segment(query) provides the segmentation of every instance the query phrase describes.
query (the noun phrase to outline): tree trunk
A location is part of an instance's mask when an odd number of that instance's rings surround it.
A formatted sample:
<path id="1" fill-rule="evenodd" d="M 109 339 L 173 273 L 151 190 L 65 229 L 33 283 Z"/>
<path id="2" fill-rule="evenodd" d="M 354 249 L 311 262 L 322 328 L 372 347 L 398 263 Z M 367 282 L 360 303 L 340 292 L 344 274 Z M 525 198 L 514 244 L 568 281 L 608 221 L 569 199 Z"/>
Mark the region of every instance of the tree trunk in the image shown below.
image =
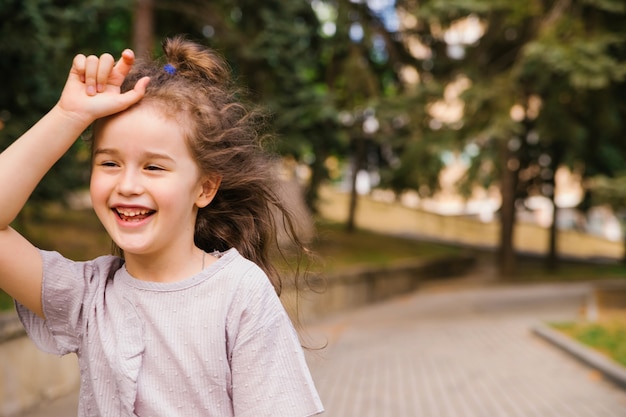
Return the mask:
<path id="1" fill-rule="evenodd" d="M 623 248 L 622 257 L 621 262 L 622 260 L 622 264 L 626 264 L 626 225 L 625 220 L 621 220 L 622 230 Z"/>
<path id="2" fill-rule="evenodd" d="M 549 233 L 549 243 L 548 247 L 549 249 L 548 254 L 546 260 L 546 266 L 548 270 L 555 270 L 558 266 L 558 253 L 557 242 L 558 234 L 557 223 L 558 213 L 559 209 L 555 201 L 555 188 L 550 198 L 553 209 L 552 221 L 550 226 Z"/>
<path id="3" fill-rule="evenodd" d="M 352 165 L 350 197 L 348 217 L 346 227 L 346 231 L 352 233 L 355 229 L 355 220 L 357 207 L 358 197 L 357 187 L 356 186 L 358 174 L 362 167 L 365 154 L 365 143 L 364 139 L 360 137 L 353 138 L 354 150 Z"/>
<path id="4" fill-rule="evenodd" d="M 154 0 L 136 0 L 134 12 L 133 43 L 133 49 L 137 57 L 149 57 L 152 51 L 154 42 Z"/>
<path id="5" fill-rule="evenodd" d="M 319 190 L 322 184 L 328 178 L 328 171 L 325 164 L 330 153 L 329 150 L 332 147 L 326 141 L 316 140 L 311 140 L 315 157 L 310 167 L 311 171 L 311 176 L 305 192 L 305 202 L 313 214 L 318 214 L 319 210 L 318 206 L 319 200 Z M 328 132 L 335 128 L 328 121 L 317 129 L 310 132 L 311 137 L 321 134 L 318 132 Z"/>
<path id="6" fill-rule="evenodd" d="M 548 270 L 555 270 L 558 266 L 558 249 L 557 245 L 558 233 L 557 222 L 559 210 L 555 200 L 556 192 L 556 171 L 560 165 L 563 158 L 564 148 L 558 142 L 553 145 L 551 166 L 552 170 L 552 177 L 549 183 L 552 187 L 551 195 L 548 196 L 550 199 L 553 209 L 552 221 L 549 232 L 549 243 L 548 247 L 549 249 L 546 261 L 546 266 Z"/>
<path id="7" fill-rule="evenodd" d="M 501 277 L 510 277 L 514 274 L 516 265 L 516 257 L 513 242 L 516 212 L 515 205 L 519 166 L 515 166 L 515 155 L 508 147 L 508 143 L 504 140 L 501 144 L 501 162 L 502 166 L 501 183 L 501 191 L 502 203 L 500 213 L 500 238 L 498 254 L 498 261 L 499 273 Z"/>
<path id="8" fill-rule="evenodd" d="M 305 202 L 312 213 L 316 214 L 320 211 L 318 209 L 319 195 L 319 190 L 322 183 L 327 177 L 326 170 L 324 163 L 328 155 L 326 150 L 320 147 L 315 150 L 315 159 L 311 165 L 311 177 L 305 193 Z"/>

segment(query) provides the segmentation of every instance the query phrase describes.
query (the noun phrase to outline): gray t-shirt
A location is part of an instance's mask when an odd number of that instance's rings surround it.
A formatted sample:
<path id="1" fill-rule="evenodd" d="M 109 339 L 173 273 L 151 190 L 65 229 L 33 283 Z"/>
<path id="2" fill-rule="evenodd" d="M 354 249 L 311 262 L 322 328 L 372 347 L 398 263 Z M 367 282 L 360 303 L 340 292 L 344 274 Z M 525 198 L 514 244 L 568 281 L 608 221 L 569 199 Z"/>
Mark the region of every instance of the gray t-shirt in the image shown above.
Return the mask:
<path id="1" fill-rule="evenodd" d="M 87 262 L 73 262 L 54 252 L 41 251 L 44 270 L 42 300 L 46 321 L 18 304 L 18 312 L 29 336 L 45 352 L 62 355 L 73 352 L 78 355 L 81 374 L 81 385 L 78 416 L 106 416 L 175 417 L 194 416 L 213 417 L 310 416 L 324 411 L 309 372 L 298 337 L 269 280 L 260 268 L 231 249 L 200 273 L 182 281 L 171 283 L 160 283 L 137 280 L 129 275 L 121 258 L 106 256 Z"/>

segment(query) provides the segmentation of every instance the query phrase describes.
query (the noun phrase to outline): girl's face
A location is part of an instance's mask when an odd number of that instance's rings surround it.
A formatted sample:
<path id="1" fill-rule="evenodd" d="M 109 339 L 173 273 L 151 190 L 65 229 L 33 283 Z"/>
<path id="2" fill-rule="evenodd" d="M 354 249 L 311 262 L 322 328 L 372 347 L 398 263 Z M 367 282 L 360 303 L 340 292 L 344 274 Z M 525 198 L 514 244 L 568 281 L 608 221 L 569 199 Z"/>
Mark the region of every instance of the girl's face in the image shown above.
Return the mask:
<path id="1" fill-rule="evenodd" d="M 141 104 L 104 121 L 98 126 L 95 137 L 90 191 L 94 210 L 114 242 L 124 251 L 125 256 L 140 255 L 158 256 L 162 259 L 168 259 L 170 255 L 184 258 L 185 252 L 193 248 L 194 227 L 198 208 L 208 205 L 215 193 L 202 175 L 187 146 L 182 130 L 176 122 L 165 117 L 153 106 Z"/>

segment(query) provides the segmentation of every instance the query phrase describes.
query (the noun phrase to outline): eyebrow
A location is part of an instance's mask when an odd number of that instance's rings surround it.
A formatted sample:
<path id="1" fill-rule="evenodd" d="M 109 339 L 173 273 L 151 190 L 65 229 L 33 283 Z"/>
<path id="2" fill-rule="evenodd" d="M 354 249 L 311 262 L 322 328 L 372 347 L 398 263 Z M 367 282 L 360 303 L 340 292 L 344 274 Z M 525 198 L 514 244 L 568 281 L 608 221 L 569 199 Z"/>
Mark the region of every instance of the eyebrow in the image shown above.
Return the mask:
<path id="1" fill-rule="evenodd" d="M 163 159 L 171 161 L 175 160 L 167 154 L 146 151 L 143 155 L 146 159 Z M 106 154 L 115 156 L 119 156 L 120 152 L 113 148 L 95 148 L 93 155 L 95 156 L 101 154 Z"/>

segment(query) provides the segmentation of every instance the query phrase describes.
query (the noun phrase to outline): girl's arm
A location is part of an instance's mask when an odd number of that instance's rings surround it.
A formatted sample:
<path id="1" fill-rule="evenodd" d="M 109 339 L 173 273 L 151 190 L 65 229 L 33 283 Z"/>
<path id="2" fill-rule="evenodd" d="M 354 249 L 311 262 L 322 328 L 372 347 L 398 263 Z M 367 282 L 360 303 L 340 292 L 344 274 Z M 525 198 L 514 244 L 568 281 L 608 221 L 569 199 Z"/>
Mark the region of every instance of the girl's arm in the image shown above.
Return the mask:
<path id="1" fill-rule="evenodd" d="M 43 317 L 41 298 L 42 280 L 42 263 L 38 250 L 9 226 L 19 213 L 36 186 L 46 173 L 70 147 L 79 135 L 96 119 L 124 110 L 142 98 L 147 84 L 148 78 L 141 79 L 133 90 L 120 95 L 120 86 L 134 63 L 134 54 L 129 50 L 122 52 L 122 58 L 116 63 L 111 55 L 105 54 L 100 57 L 77 55 L 74 60 L 59 102 L 38 122 L 0 155 L 0 241 L 0 287 L 26 307 Z"/>

